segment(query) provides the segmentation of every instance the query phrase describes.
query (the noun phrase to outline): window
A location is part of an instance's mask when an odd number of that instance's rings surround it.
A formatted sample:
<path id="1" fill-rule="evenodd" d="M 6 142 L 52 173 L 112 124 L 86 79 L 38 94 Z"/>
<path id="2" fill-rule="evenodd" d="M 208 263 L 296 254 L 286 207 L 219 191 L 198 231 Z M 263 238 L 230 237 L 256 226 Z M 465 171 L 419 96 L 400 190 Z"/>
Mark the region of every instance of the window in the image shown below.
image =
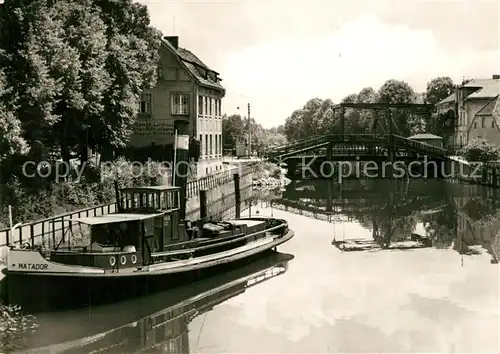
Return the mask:
<path id="1" fill-rule="evenodd" d="M 203 96 L 198 96 L 198 115 L 203 115 Z"/>
<path id="2" fill-rule="evenodd" d="M 473 128 L 476 129 L 476 122 L 473 123 Z"/>
<path id="3" fill-rule="evenodd" d="M 208 113 L 208 97 L 204 97 L 204 115 L 207 115 Z"/>
<path id="4" fill-rule="evenodd" d="M 140 109 L 140 113 L 151 113 L 152 99 L 152 95 L 148 93 L 143 93 L 142 95 L 141 93 Z"/>
<path id="5" fill-rule="evenodd" d="M 216 99 L 214 99 L 214 104 L 215 108 L 214 113 L 215 116 L 218 116 L 218 100 Z"/>
<path id="6" fill-rule="evenodd" d="M 210 117 L 212 114 L 213 104 L 213 100 L 210 96 L 209 101 L 209 113 Z"/>
<path id="7" fill-rule="evenodd" d="M 218 136 L 213 137 L 215 138 L 215 155 L 218 155 Z"/>
<path id="8" fill-rule="evenodd" d="M 223 153 L 222 140 L 222 136 L 220 133 L 219 138 L 219 149 L 220 147 L 219 154 L 222 155 Z"/>
<path id="9" fill-rule="evenodd" d="M 219 103 L 218 108 L 219 109 L 218 114 L 220 118 L 221 115 L 221 99 L 219 99 Z"/>
<path id="10" fill-rule="evenodd" d="M 213 156 L 213 136 L 214 135 L 210 134 L 210 155 Z"/>
<path id="11" fill-rule="evenodd" d="M 177 115 L 187 115 L 189 111 L 189 98 L 188 94 L 173 93 L 171 97 L 171 100 L 172 114 Z"/>
<path id="12" fill-rule="evenodd" d="M 205 134 L 205 156 L 208 156 L 209 154 L 209 141 L 208 134 Z"/>
<path id="13" fill-rule="evenodd" d="M 201 133 L 199 136 L 201 151 L 202 149 L 201 153 L 201 157 L 203 157 L 205 153 L 204 149 L 203 140 L 203 136 Z"/>
<path id="14" fill-rule="evenodd" d="M 481 127 L 484 128 L 485 128 L 485 119 L 486 118 L 482 117 Z"/>
<path id="15" fill-rule="evenodd" d="M 493 119 L 491 123 L 491 128 L 495 128 L 495 124 Z"/>

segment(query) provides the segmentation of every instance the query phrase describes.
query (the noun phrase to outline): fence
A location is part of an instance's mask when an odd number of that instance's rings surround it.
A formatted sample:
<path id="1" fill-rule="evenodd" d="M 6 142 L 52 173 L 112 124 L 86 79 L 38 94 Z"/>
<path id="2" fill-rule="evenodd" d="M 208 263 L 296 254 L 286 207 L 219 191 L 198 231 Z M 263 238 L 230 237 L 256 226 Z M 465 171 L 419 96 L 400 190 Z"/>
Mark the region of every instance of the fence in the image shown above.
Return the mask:
<path id="1" fill-rule="evenodd" d="M 110 203 L 91 207 L 46 218 L 41 220 L 25 223 L 16 228 L 12 234 L 10 229 L 0 230 L 0 247 L 12 244 L 21 244 L 28 241 L 33 245 L 36 239 L 44 243 L 46 237 L 54 242 L 56 234 L 63 231 L 66 225 L 70 224 L 70 220 L 74 218 L 99 216 L 118 211 L 116 205 L 116 201 Z M 198 194 L 201 189 L 210 189 L 231 182 L 235 173 L 239 173 L 241 177 L 248 175 L 254 170 L 254 165 L 247 165 L 240 168 L 229 169 L 188 182 L 186 189 L 187 197 L 192 197 Z"/>
<path id="2" fill-rule="evenodd" d="M 461 167 L 461 172 L 457 175 L 457 179 L 462 181 L 496 188 L 500 188 L 500 166 L 496 165 L 485 165 L 479 168 L 473 165 L 466 165 Z"/>

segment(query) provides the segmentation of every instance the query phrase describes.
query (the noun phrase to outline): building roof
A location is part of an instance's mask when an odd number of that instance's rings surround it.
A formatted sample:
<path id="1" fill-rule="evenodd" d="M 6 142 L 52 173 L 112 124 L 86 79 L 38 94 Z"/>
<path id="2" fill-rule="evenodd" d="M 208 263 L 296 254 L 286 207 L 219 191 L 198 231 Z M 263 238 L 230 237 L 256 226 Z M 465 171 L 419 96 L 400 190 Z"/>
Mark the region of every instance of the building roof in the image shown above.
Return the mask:
<path id="1" fill-rule="evenodd" d="M 495 79 L 492 78 L 488 79 L 474 79 L 459 87 L 460 88 L 478 88 L 476 91 L 466 97 L 465 100 L 474 99 L 483 99 L 494 98 L 500 94 L 500 79 Z M 450 103 L 455 101 L 455 92 L 438 103 L 439 104 Z"/>
<path id="2" fill-rule="evenodd" d="M 163 44 L 167 46 L 180 60 L 190 74 L 197 80 L 200 85 L 224 91 L 224 87 L 220 84 L 221 79 L 218 77 L 219 73 L 212 69 L 211 69 L 205 64 L 195 55 L 190 51 L 184 48 L 179 47 L 175 48 L 167 39 L 162 39 Z M 208 71 L 213 75 L 206 75 Z"/>
<path id="3" fill-rule="evenodd" d="M 455 101 L 455 93 L 452 93 L 452 94 L 439 102 L 437 103 L 440 104 L 451 103 Z"/>
<path id="4" fill-rule="evenodd" d="M 444 139 L 441 137 L 433 134 L 427 133 L 423 133 L 421 134 L 417 134 L 413 136 L 409 137 L 409 139 L 414 139 L 429 140 L 433 140 Z"/>
<path id="5" fill-rule="evenodd" d="M 492 115 L 493 112 L 498 101 L 498 97 L 500 97 L 500 96 L 497 96 L 486 104 L 481 110 L 476 113 L 476 116 L 488 116 Z"/>
<path id="6" fill-rule="evenodd" d="M 494 98 L 500 94 L 500 79 L 474 79 L 462 86 L 463 87 L 478 87 L 479 89 L 465 98 L 467 99 L 475 99 Z"/>

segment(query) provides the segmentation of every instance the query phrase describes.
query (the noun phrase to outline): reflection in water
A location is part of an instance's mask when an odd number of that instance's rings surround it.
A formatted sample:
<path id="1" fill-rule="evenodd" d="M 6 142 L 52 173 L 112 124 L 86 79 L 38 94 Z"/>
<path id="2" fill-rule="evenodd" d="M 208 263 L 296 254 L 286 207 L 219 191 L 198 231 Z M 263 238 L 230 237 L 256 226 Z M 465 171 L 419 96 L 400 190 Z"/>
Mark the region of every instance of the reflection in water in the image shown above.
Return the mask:
<path id="1" fill-rule="evenodd" d="M 243 293 L 249 288 L 282 274 L 286 272 L 289 261 L 293 259 L 292 254 L 274 253 L 263 257 L 239 269 L 180 288 L 123 303 L 78 311 L 42 315 L 38 317 L 40 329 L 32 338 L 28 338 L 30 350 L 25 352 L 76 353 L 103 352 L 126 353 L 138 352 L 187 353 L 194 349 L 189 349 L 190 335 L 195 337 L 198 333 L 189 333 L 189 324 L 193 319 L 210 311 L 216 306 L 227 300 Z M 148 312 L 147 316 L 140 317 L 142 312 Z"/>
<path id="2" fill-rule="evenodd" d="M 492 263 L 497 263 L 500 244 L 500 205 L 497 201 L 497 190 L 477 185 L 451 183 L 441 180 L 413 180 L 409 181 L 369 179 L 365 180 L 346 180 L 339 184 L 334 181 L 292 181 L 280 197 L 273 200 L 273 205 L 288 210 L 339 223 L 351 220 L 356 220 L 367 229 L 371 230 L 371 243 L 360 239 L 359 244 L 363 244 L 368 248 L 413 248 L 412 243 L 421 247 L 452 248 L 461 254 L 478 254 L 483 247 L 492 257 Z M 344 235 L 336 234 L 334 245 L 343 244 Z"/>

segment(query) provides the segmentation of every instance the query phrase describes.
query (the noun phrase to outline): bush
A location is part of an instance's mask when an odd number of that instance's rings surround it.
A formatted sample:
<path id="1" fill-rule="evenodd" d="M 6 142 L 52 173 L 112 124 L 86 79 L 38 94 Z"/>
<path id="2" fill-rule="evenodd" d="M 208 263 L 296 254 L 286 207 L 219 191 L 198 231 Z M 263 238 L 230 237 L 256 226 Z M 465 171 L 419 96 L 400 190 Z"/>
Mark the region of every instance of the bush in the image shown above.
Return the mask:
<path id="1" fill-rule="evenodd" d="M 474 162 L 488 162 L 495 161 L 499 160 L 500 156 L 500 150 L 496 146 L 496 145 L 487 140 L 483 139 L 474 139 L 466 146 L 460 151 L 460 155 L 462 155 L 467 161 Z"/>
<path id="2" fill-rule="evenodd" d="M 256 180 L 272 177 L 271 178 L 281 179 L 282 177 L 282 172 L 280 167 L 273 163 L 267 162 L 261 162 L 256 165 L 255 171 L 253 175 L 253 179 Z"/>
<path id="3" fill-rule="evenodd" d="M 20 307 L 16 305 L 10 305 L 8 306 L 0 303 L 0 352 L 8 352 L 20 349 L 24 346 L 26 334 L 35 332 L 38 327 L 35 316 L 30 315 L 24 315 Z"/>

